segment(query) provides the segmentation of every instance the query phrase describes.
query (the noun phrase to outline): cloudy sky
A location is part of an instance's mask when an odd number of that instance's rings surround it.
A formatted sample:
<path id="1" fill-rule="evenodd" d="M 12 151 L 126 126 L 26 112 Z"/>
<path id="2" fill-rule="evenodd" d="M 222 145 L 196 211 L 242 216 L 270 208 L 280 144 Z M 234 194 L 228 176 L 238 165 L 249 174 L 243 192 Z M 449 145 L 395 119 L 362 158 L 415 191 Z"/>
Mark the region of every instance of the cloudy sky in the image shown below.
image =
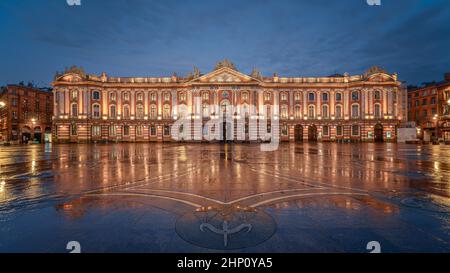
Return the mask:
<path id="1" fill-rule="evenodd" d="M 450 0 L 381 0 L 381 6 L 368 6 L 365 0 L 143 0 L 81 0 L 81 6 L 69 6 L 65 0 L 0 0 L 0 84 L 34 81 L 41 86 L 47 86 L 56 72 L 72 65 L 83 66 L 88 73 L 99 74 L 104 71 L 113 76 L 168 76 L 175 72 L 180 75 L 184 75 L 197 65 L 203 73 L 211 71 L 217 61 L 227 58 L 234 62 L 240 71 L 249 73 L 254 66 L 268 77 L 277 71 L 280 75 L 293 76 L 325 76 L 336 73 L 362 74 L 369 66 L 378 65 L 391 72 L 398 72 L 401 80 L 406 80 L 410 84 L 442 79 L 445 72 L 450 72 Z"/>

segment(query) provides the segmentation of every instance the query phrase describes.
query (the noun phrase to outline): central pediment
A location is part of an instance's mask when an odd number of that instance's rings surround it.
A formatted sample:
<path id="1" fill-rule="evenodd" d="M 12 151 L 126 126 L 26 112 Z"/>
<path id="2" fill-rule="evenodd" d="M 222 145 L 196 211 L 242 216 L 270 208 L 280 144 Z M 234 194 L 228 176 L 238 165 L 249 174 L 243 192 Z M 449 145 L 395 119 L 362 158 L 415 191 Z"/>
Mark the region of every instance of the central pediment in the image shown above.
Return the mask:
<path id="1" fill-rule="evenodd" d="M 253 78 L 247 75 L 233 69 L 229 67 L 223 67 L 216 70 L 192 80 L 190 81 L 193 83 L 197 82 L 200 83 L 240 83 L 259 82 L 259 80 Z"/>

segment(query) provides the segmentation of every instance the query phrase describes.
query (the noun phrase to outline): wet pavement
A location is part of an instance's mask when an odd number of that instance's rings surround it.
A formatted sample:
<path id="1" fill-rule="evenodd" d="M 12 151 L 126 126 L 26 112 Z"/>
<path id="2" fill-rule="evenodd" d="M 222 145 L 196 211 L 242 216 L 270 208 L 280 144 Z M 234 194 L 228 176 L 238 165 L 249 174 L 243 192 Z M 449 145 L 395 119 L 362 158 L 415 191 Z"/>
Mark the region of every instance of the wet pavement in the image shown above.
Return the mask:
<path id="1" fill-rule="evenodd" d="M 69 252 L 66 248 L 68 241 L 79 241 L 82 252 L 342 252 L 369 252 L 366 245 L 372 241 L 380 242 L 381 252 L 450 252 L 450 146 L 424 146 L 393 144 L 342 144 L 326 143 L 284 144 L 275 152 L 261 152 L 258 144 L 177 144 L 64 144 L 0 147 L 0 252 Z"/>

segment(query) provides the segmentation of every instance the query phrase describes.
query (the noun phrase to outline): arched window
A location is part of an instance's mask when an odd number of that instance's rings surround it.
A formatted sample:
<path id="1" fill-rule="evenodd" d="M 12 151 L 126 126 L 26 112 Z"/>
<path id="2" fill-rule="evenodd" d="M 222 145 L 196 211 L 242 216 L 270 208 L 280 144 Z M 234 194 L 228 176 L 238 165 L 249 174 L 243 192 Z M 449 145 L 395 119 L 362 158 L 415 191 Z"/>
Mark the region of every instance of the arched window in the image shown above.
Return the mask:
<path id="1" fill-rule="evenodd" d="M 340 105 L 336 105 L 335 110 L 335 117 L 338 119 L 342 118 L 342 106 Z"/>
<path id="2" fill-rule="evenodd" d="M 114 105 L 110 105 L 110 109 L 109 114 L 110 118 L 115 118 L 116 116 L 116 106 Z"/>
<path id="3" fill-rule="evenodd" d="M 130 110 L 128 105 L 124 105 L 123 108 L 123 118 L 125 119 L 129 119 L 130 117 Z"/>
<path id="4" fill-rule="evenodd" d="M 284 92 L 282 92 L 281 95 L 281 101 L 287 101 L 287 94 Z"/>
<path id="5" fill-rule="evenodd" d="M 311 91 L 308 95 L 309 102 L 310 101 L 314 101 L 315 99 L 315 94 L 312 92 Z"/>
<path id="6" fill-rule="evenodd" d="M 301 107 L 300 105 L 296 105 L 294 110 L 294 114 L 296 119 L 300 119 L 301 117 Z"/>
<path id="7" fill-rule="evenodd" d="M 324 101 L 328 101 L 329 95 L 328 97 L 328 93 L 322 93 L 322 100 Z"/>
<path id="8" fill-rule="evenodd" d="M 92 98 L 93 96 L 93 100 L 100 100 L 100 92 L 98 91 L 93 91 Z"/>
<path id="9" fill-rule="evenodd" d="M 301 93 L 299 92 L 295 92 L 294 97 L 295 101 L 300 101 L 301 99 Z"/>
<path id="10" fill-rule="evenodd" d="M 77 117 L 78 115 L 78 104 L 74 103 L 71 106 L 71 116 L 73 117 Z"/>
<path id="11" fill-rule="evenodd" d="M 329 117 L 329 109 L 328 105 L 322 105 L 322 117 L 326 119 L 327 118 Z"/>
<path id="12" fill-rule="evenodd" d="M 150 118 L 152 119 L 156 119 L 157 117 L 157 109 L 155 104 L 152 104 L 150 107 Z"/>
<path id="13" fill-rule="evenodd" d="M 380 100 L 381 98 L 381 92 L 377 90 L 374 92 L 374 99 L 376 100 Z"/>
<path id="14" fill-rule="evenodd" d="M 209 100 L 209 93 L 207 92 L 203 92 L 202 95 L 202 99 L 205 101 Z"/>
<path id="15" fill-rule="evenodd" d="M 335 96 L 337 102 L 338 100 L 338 102 L 342 100 L 342 94 L 340 93 L 336 93 Z"/>
<path id="16" fill-rule="evenodd" d="M 352 100 L 355 101 L 359 100 L 359 92 L 355 91 L 351 93 Z"/>
<path id="17" fill-rule="evenodd" d="M 312 118 L 311 119 L 315 118 L 315 106 L 313 105 L 309 105 L 308 110 L 308 118 Z"/>
<path id="18" fill-rule="evenodd" d="M 155 102 L 156 100 L 156 93 L 154 92 L 152 92 L 150 96 L 151 101 Z"/>
<path id="19" fill-rule="evenodd" d="M 351 114 L 352 118 L 358 118 L 360 115 L 359 104 L 353 104 L 351 108 L 352 109 L 352 113 Z"/>
<path id="20" fill-rule="evenodd" d="M 93 107 L 92 113 L 93 111 L 93 117 L 96 118 L 100 118 L 100 105 L 98 104 L 94 104 Z"/>
<path id="21" fill-rule="evenodd" d="M 138 104 L 136 107 L 136 115 L 137 119 L 143 119 L 144 117 L 144 108 L 142 104 Z"/>
<path id="22" fill-rule="evenodd" d="M 342 136 L 343 134 L 343 126 L 339 125 L 337 126 L 336 127 L 336 135 L 338 136 Z"/>
<path id="23" fill-rule="evenodd" d="M 326 125 L 322 127 L 322 132 L 323 136 L 329 136 L 329 126 Z"/>
<path id="24" fill-rule="evenodd" d="M 267 101 L 271 100 L 271 94 L 269 92 L 265 92 L 264 95 L 264 100 Z"/>
<path id="25" fill-rule="evenodd" d="M 142 103 L 143 99 L 143 95 L 141 91 L 140 93 L 137 94 L 137 101 L 141 101 Z"/>
<path id="26" fill-rule="evenodd" d="M 374 106 L 374 114 L 375 118 L 380 118 L 381 116 L 381 105 L 378 103 L 377 102 Z"/>
<path id="27" fill-rule="evenodd" d="M 170 114 L 171 108 L 169 104 L 165 104 L 163 110 L 163 118 L 166 119 L 170 118 L 171 114 L 171 112 Z"/>
<path id="28" fill-rule="evenodd" d="M 288 117 L 288 106 L 286 105 L 282 105 L 281 108 L 281 118 L 283 119 L 287 119 Z"/>

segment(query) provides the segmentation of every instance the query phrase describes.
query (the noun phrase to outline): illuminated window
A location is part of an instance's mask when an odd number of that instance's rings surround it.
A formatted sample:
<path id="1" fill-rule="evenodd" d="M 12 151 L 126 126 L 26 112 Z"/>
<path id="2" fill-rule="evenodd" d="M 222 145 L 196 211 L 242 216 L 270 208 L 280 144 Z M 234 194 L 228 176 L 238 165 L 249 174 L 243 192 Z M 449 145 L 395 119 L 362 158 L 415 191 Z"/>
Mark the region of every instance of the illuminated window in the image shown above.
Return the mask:
<path id="1" fill-rule="evenodd" d="M 115 92 L 111 92 L 110 95 L 110 101 L 115 101 L 116 99 L 116 93 Z"/>
<path id="2" fill-rule="evenodd" d="M 100 105 L 98 104 L 94 104 L 93 107 L 93 117 L 96 118 L 100 118 Z"/>
<path id="3" fill-rule="evenodd" d="M 287 101 L 287 94 L 283 92 L 282 94 L 281 92 L 281 101 Z"/>
<path id="4" fill-rule="evenodd" d="M 281 108 L 281 118 L 283 119 L 287 119 L 288 117 L 288 109 L 287 105 L 282 105 Z"/>
<path id="5" fill-rule="evenodd" d="M 315 107 L 314 105 L 310 105 L 308 108 L 308 117 L 310 118 L 314 118 L 315 116 Z"/>
<path id="6" fill-rule="evenodd" d="M 152 101 L 156 101 L 156 93 L 154 92 L 152 92 L 150 96 L 151 100 Z"/>
<path id="7" fill-rule="evenodd" d="M 163 118 L 166 119 L 170 118 L 171 114 L 171 112 L 170 114 L 171 109 L 169 104 L 165 104 L 163 110 Z"/>
<path id="8" fill-rule="evenodd" d="M 381 116 L 381 108 L 380 104 L 375 104 L 374 107 L 374 114 L 375 118 L 380 118 Z"/>
<path id="9" fill-rule="evenodd" d="M 92 126 L 91 130 L 92 130 L 91 134 L 93 135 L 91 136 L 101 136 L 101 127 L 97 125 L 93 125 L 95 126 Z"/>
<path id="10" fill-rule="evenodd" d="M 335 112 L 335 117 L 338 119 L 342 118 L 342 106 L 340 105 L 336 105 Z"/>
<path id="11" fill-rule="evenodd" d="M 294 97 L 295 101 L 300 101 L 301 99 L 301 93 L 297 92 L 294 94 Z"/>
<path id="12" fill-rule="evenodd" d="M 109 125 L 109 136 L 113 136 L 112 137 L 116 136 L 116 127 L 115 125 L 111 125 L 110 127 Z"/>
<path id="13" fill-rule="evenodd" d="M 142 126 L 136 126 L 136 135 L 138 136 L 142 136 L 143 132 L 142 134 Z"/>
<path id="14" fill-rule="evenodd" d="M 72 136 L 76 136 L 77 134 L 77 125 L 75 124 L 71 124 L 71 128 L 70 133 Z"/>
<path id="15" fill-rule="evenodd" d="M 143 119 L 144 117 L 144 108 L 142 104 L 138 104 L 136 107 L 136 115 L 137 119 Z"/>
<path id="16" fill-rule="evenodd" d="M 337 125 L 339 126 L 336 126 L 336 135 L 338 136 L 342 136 L 343 134 L 343 127 L 341 125 Z"/>
<path id="17" fill-rule="evenodd" d="M 329 116 L 329 110 L 328 105 L 323 105 L 322 108 L 322 117 L 324 118 L 328 118 Z"/>
<path id="18" fill-rule="evenodd" d="M 128 105 L 124 105 L 123 110 L 123 118 L 125 119 L 129 119 L 130 117 L 130 110 Z"/>
<path id="19" fill-rule="evenodd" d="M 170 101 L 170 93 L 166 92 L 164 94 L 164 101 L 166 101 L 166 102 Z"/>
<path id="20" fill-rule="evenodd" d="M 109 114 L 111 118 L 115 118 L 116 116 L 116 107 L 115 105 L 111 105 L 110 107 L 110 111 Z"/>
<path id="21" fill-rule="evenodd" d="M 299 119 L 300 117 L 301 119 L 301 107 L 300 105 L 296 105 L 295 108 L 294 113 L 295 111 L 295 118 Z"/>
<path id="22" fill-rule="evenodd" d="M 203 92 L 202 95 L 202 99 L 205 100 L 209 100 L 209 93 L 207 92 Z"/>
<path id="23" fill-rule="evenodd" d="M 335 95 L 336 101 L 341 101 L 342 99 L 342 94 L 340 93 L 336 93 Z"/>
<path id="24" fill-rule="evenodd" d="M 351 108 L 352 110 L 352 118 L 358 118 L 360 115 L 359 104 L 353 104 Z"/>
<path id="25" fill-rule="evenodd" d="M 143 101 L 143 94 L 142 93 L 138 93 L 137 96 L 137 101 Z"/>
<path id="26" fill-rule="evenodd" d="M 322 132 L 323 136 L 329 136 L 329 126 L 323 126 L 322 128 Z"/>
<path id="27" fill-rule="evenodd" d="M 129 101 L 130 97 L 129 93 L 127 92 L 126 91 L 123 95 L 124 101 Z"/>
<path id="28" fill-rule="evenodd" d="M 157 115 L 157 109 L 155 104 L 152 104 L 150 107 L 150 118 L 152 119 L 156 119 Z"/>
<path id="29" fill-rule="evenodd" d="M 248 96 L 249 96 L 247 92 L 243 92 L 242 94 L 242 98 L 245 102 L 246 101 L 248 100 Z"/>
<path id="30" fill-rule="evenodd" d="M 264 100 L 267 101 L 271 100 L 271 94 L 269 92 L 265 92 L 264 95 Z"/>
<path id="31" fill-rule="evenodd" d="M 71 116 L 73 117 L 77 117 L 78 115 L 78 104 L 74 103 L 71 106 Z"/>

